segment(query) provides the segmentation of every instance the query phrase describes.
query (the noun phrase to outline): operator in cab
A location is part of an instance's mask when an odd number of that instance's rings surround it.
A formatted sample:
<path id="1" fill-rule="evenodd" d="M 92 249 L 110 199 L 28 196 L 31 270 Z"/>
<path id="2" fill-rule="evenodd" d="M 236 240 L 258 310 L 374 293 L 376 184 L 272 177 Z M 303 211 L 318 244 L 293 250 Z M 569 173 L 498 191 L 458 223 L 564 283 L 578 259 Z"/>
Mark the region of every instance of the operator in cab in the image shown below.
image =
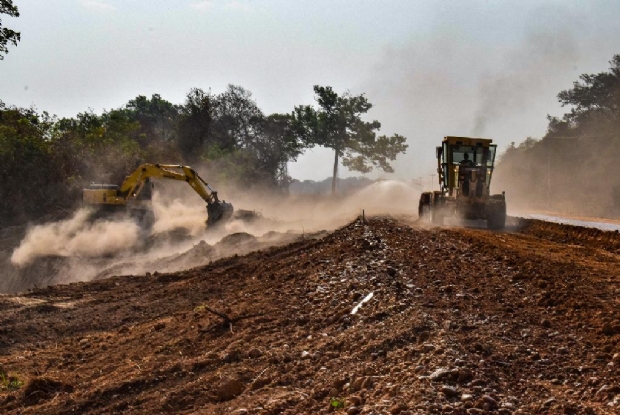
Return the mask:
<path id="1" fill-rule="evenodd" d="M 464 153 L 464 157 L 463 160 L 460 161 L 459 166 L 462 167 L 474 167 L 475 165 L 473 161 L 469 159 L 469 155 L 468 153 Z"/>

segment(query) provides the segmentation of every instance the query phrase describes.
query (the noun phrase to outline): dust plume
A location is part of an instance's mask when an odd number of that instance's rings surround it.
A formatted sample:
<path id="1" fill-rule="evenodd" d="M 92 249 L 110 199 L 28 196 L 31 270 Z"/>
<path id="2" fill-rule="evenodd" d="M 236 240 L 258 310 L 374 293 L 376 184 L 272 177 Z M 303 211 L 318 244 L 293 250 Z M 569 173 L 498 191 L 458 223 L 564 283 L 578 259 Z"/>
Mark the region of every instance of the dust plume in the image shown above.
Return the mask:
<path id="1" fill-rule="evenodd" d="M 332 230 L 343 225 L 360 214 L 364 210 L 367 215 L 386 214 L 415 214 L 417 210 L 418 200 L 420 192 L 411 182 L 396 180 L 379 180 L 364 188 L 346 195 L 338 194 L 333 196 L 328 194 L 294 194 L 288 195 L 260 192 L 235 192 L 235 206 L 242 209 L 256 210 L 261 213 L 264 218 L 268 219 L 269 228 L 261 228 L 261 222 L 247 225 L 233 221 L 229 226 L 231 230 L 257 233 L 270 231 L 287 232 L 295 232 L 327 230 Z"/>
<path id="2" fill-rule="evenodd" d="M 187 199 L 175 198 L 170 201 L 161 195 L 157 190 L 153 195 L 152 202 L 153 210 L 156 220 L 153 229 L 153 233 L 163 233 L 180 228 L 186 229 L 193 237 L 204 231 L 207 214 L 205 202 L 195 196 Z M 189 202 L 193 200 L 197 200 L 194 202 Z"/>
<path id="3" fill-rule="evenodd" d="M 383 214 L 416 215 L 420 190 L 410 182 L 395 180 L 379 180 L 360 190 L 346 194 L 283 194 L 271 190 L 231 188 L 218 189 L 235 208 L 236 213 L 231 221 L 211 229 L 205 227 L 207 215 L 204 201 L 195 194 L 191 188 L 156 191 L 153 196 L 155 223 L 150 235 L 129 219 L 89 221 L 89 210 L 81 209 L 69 219 L 31 227 L 12 246 L 17 246 L 10 256 L 0 258 L 6 265 L 0 284 L 0 291 L 17 292 L 35 286 L 94 280 L 119 275 L 138 275 L 150 272 L 174 272 L 206 264 L 217 259 L 237 254 L 242 255 L 254 250 L 293 242 L 302 237 L 317 237 L 346 224 L 365 211 L 366 216 Z"/>
<path id="4" fill-rule="evenodd" d="M 120 252 L 129 248 L 137 243 L 139 232 L 139 226 L 130 220 L 116 221 L 108 221 L 100 220 L 91 223 L 88 219 L 92 212 L 86 209 L 81 209 L 76 212 L 72 218 L 58 222 L 36 226 L 28 230 L 26 235 L 11 257 L 11 263 L 18 266 L 23 266 L 28 264 L 36 258 L 43 256 L 59 256 L 63 257 L 76 256 L 84 256 L 88 257 L 101 256 Z"/>
<path id="5" fill-rule="evenodd" d="M 460 2 L 451 2 L 430 25 L 426 33 L 413 35 L 385 47 L 383 56 L 366 80 L 356 88 L 366 93 L 373 104 L 371 116 L 380 120 L 385 131 L 397 131 L 408 138 L 409 150 L 395 161 L 396 178 L 421 178 L 429 191 L 430 176 L 436 168 L 434 149 L 446 135 L 466 136 L 470 135 L 491 138 L 503 149 L 511 142 L 544 135 L 547 125 L 546 115 L 561 112 L 561 107 L 556 98 L 560 91 L 570 87 L 584 66 L 592 64 L 594 51 L 586 29 L 592 22 L 583 20 L 579 12 L 559 4 L 528 8 L 507 4 L 516 21 L 512 22 L 518 30 L 509 35 L 490 8 L 475 11 Z M 486 30 L 476 29 L 475 18 Z"/>
<path id="6" fill-rule="evenodd" d="M 471 131 L 472 136 L 484 136 L 487 131 L 488 123 L 499 119 L 508 118 L 512 115 L 526 112 L 536 99 L 541 90 L 547 90 L 552 80 L 551 74 L 561 73 L 565 68 L 570 67 L 578 60 L 579 56 L 577 45 L 573 34 L 566 28 L 551 31 L 537 28 L 526 34 L 525 38 L 519 49 L 515 50 L 512 55 L 508 56 L 505 68 L 498 74 L 487 74 L 481 78 L 478 84 L 479 103 L 474 116 L 474 125 Z"/>

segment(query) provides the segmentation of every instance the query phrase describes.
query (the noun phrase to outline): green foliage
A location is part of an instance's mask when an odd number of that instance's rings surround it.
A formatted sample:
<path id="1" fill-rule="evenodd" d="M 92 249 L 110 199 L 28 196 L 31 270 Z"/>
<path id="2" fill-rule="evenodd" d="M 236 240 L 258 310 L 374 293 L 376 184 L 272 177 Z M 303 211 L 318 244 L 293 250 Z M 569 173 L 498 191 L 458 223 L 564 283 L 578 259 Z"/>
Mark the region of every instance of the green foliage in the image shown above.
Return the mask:
<path id="1" fill-rule="evenodd" d="M 8 53 L 7 44 L 13 44 L 15 47 L 20 40 L 20 33 L 12 30 L 8 28 L 2 26 L 2 22 L 0 18 L 0 60 L 4 59 L 3 55 Z M 0 14 L 6 14 L 12 17 L 19 17 L 19 12 L 17 6 L 13 5 L 12 0 L 0 0 Z"/>
<path id="2" fill-rule="evenodd" d="M 248 147 L 257 138 L 259 125 L 264 116 L 262 112 L 252 98 L 252 93 L 239 86 L 229 84 L 227 90 L 218 96 L 213 97 L 213 101 L 212 113 L 213 117 L 212 134 L 212 140 L 222 148 L 229 150 Z"/>
<path id="3" fill-rule="evenodd" d="M 333 397 L 331 398 L 330 399 L 330 406 L 335 409 L 343 409 L 345 406 L 345 400 L 341 398 Z"/>
<path id="4" fill-rule="evenodd" d="M 620 55 L 615 55 L 610 63 L 611 64 L 610 71 L 596 74 L 584 74 L 580 76 L 580 81 L 574 82 L 572 89 L 563 91 L 558 94 L 558 98 L 563 106 L 569 105 L 573 107 L 570 113 L 564 115 L 564 121 L 568 123 L 572 123 L 575 128 L 584 127 L 584 124 L 590 124 L 590 121 L 609 122 L 616 124 L 620 121 Z"/>
<path id="5" fill-rule="evenodd" d="M 201 130 L 203 139 L 193 141 L 196 146 L 204 146 L 202 161 L 223 181 L 233 181 L 242 186 L 265 185 L 271 187 L 286 186 L 288 182 L 286 167 L 288 162 L 297 158 L 303 150 L 304 146 L 291 131 L 291 117 L 286 114 L 275 114 L 265 116 L 252 98 L 250 92 L 239 86 L 229 85 L 226 91 L 219 95 L 213 96 L 202 93 L 209 122 L 202 125 Z"/>
<path id="6" fill-rule="evenodd" d="M 56 177 L 51 164 L 50 151 L 50 137 L 53 120 L 47 113 L 38 114 L 32 109 L 5 108 L 0 110 L 0 183 L 0 214 L 4 216 L 23 217 L 40 213 L 49 202 L 46 198 L 45 188 L 51 185 Z"/>
<path id="7" fill-rule="evenodd" d="M 381 125 L 377 120 L 369 122 L 362 120 L 362 116 L 371 109 L 372 105 L 363 94 L 355 96 L 347 92 L 340 96 L 330 87 L 317 86 L 313 89 L 317 97 L 318 109 L 308 106 L 296 106 L 291 116 L 291 131 L 303 145 L 312 146 L 317 145 L 329 148 L 334 150 L 334 170 L 332 191 L 335 191 L 337 172 L 339 159 L 342 159 L 343 165 L 351 170 L 366 173 L 378 168 L 386 172 L 394 172 L 389 162 L 395 160 L 397 155 L 407 150 L 406 138 L 397 134 L 391 137 L 385 136 L 376 137 Z"/>
<path id="8" fill-rule="evenodd" d="M 179 149 L 185 160 L 191 163 L 197 160 L 199 155 L 209 141 L 212 118 L 212 98 L 210 94 L 206 94 L 202 89 L 196 88 L 192 88 L 186 97 L 185 105 L 181 108 L 179 118 L 177 123 L 179 136 L 178 143 Z"/>
<path id="9" fill-rule="evenodd" d="M 25 383 L 16 376 L 11 376 L 6 373 L 0 368 L 0 390 L 7 390 L 9 391 L 19 389 Z"/>
<path id="10" fill-rule="evenodd" d="M 146 146 L 149 141 L 168 142 L 174 140 L 176 136 L 175 125 L 180 108 L 161 98 L 160 94 L 153 94 L 150 100 L 144 96 L 138 96 L 134 100 L 130 100 L 126 106 L 126 112 L 130 119 L 138 123 L 138 140 L 141 146 Z"/>
<path id="11" fill-rule="evenodd" d="M 287 185 L 290 179 L 287 174 L 287 165 L 289 161 L 296 160 L 305 148 L 304 144 L 293 134 L 291 127 L 292 117 L 288 114 L 273 114 L 267 117 L 263 117 L 258 120 L 255 127 L 257 132 L 253 139 L 247 146 L 253 153 L 256 159 L 257 166 L 262 175 L 261 183 L 270 185 L 274 187 Z"/>

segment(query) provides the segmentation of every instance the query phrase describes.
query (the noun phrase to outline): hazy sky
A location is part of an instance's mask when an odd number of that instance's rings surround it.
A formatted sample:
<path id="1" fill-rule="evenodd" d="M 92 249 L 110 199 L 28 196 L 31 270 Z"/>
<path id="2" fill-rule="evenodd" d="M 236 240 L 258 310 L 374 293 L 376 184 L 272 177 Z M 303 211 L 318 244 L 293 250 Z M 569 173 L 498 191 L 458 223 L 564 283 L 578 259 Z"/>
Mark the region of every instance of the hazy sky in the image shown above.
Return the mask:
<path id="1" fill-rule="evenodd" d="M 529 136 L 540 138 L 545 132 L 547 114 L 560 115 L 567 110 L 557 104 L 557 93 L 570 87 L 580 74 L 607 71 L 612 55 L 620 53 L 620 1 L 542 1 L 437 1 L 235 0 L 13 0 L 22 15 L 18 18 L 2 17 L 3 25 L 22 32 L 21 42 L 0 63 L 0 99 L 10 105 L 37 107 L 59 116 L 73 116 L 90 108 L 97 112 L 122 106 L 138 95 L 158 94 L 174 103 L 182 103 L 188 90 L 194 86 L 220 93 L 231 83 L 248 88 L 264 113 L 290 112 L 295 105 L 314 103 L 312 87 L 316 84 L 332 86 L 338 92 L 365 93 L 374 106 L 369 116 L 382 122 L 382 133 L 406 135 L 410 148 L 395 162 L 395 175 L 373 173 L 372 177 L 419 178 L 429 182 L 435 166 L 434 148 L 444 135 L 472 135 L 493 138 L 502 149 Z M 332 153 L 317 148 L 289 167 L 294 178 L 322 180 L 331 175 Z M 341 177 L 352 175 L 341 168 Z"/>

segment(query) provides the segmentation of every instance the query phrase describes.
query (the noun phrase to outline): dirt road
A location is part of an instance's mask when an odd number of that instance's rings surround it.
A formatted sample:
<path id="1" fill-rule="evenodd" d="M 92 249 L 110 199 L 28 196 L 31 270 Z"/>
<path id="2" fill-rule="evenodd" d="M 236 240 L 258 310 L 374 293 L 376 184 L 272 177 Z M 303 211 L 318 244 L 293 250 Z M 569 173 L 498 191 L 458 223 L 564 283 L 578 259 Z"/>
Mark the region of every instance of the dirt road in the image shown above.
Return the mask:
<path id="1" fill-rule="evenodd" d="M 620 234 L 526 220 L 515 232 L 495 233 L 480 229 L 423 227 L 412 221 L 383 218 L 353 222 L 320 239 L 300 239 L 292 244 L 225 259 L 182 272 L 113 277 L 102 281 L 47 287 L 19 296 L 0 296 L 0 412 L 27 414 L 112 413 L 229 414 L 312 414 L 332 412 L 346 414 L 533 414 L 620 414 Z"/>

